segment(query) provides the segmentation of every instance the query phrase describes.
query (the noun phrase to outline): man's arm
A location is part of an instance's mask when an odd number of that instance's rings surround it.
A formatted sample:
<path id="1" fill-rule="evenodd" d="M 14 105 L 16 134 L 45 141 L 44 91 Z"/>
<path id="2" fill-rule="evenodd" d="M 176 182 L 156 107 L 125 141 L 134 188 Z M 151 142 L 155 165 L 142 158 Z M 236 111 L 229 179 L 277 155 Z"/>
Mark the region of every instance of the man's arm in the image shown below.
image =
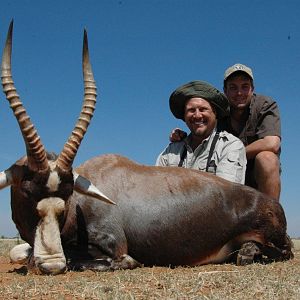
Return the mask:
<path id="1" fill-rule="evenodd" d="M 170 144 L 162 151 L 157 158 L 155 165 L 156 166 L 171 166 L 173 162 L 174 164 L 174 158 L 176 162 L 176 153 L 174 148 L 175 147 Z"/>
<path id="2" fill-rule="evenodd" d="M 185 143 L 183 142 L 180 142 L 176 143 L 170 143 L 158 157 L 156 161 L 156 166 L 178 166 L 178 165 L 180 161 L 181 153 L 182 153 L 184 148 L 185 148 Z"/>
<path id="3" fill-rule="evenodd" d="M 258 99 L 263 99 L 264 102 L 258 114 L 258 116 L 256 132 L 258 139 L 250 144 L 246 146 L 246 151 L 247 159 L 251 159 L 255 158 L 257 154 L 261 152 L 266 151 L 272 152 L 277 155 L 280 151 L 281 141 L 281 126 L 279 109 L 277 103 L 272 99 L 268 97 L 262 96 L 258 96 L 257 95 Z"/>
<path id="4" fill-rule="evenodd" d="M 265 136 L 265 137 L 254 142 L 246 146 L 246 153 L 247 159 L 251 159 L 256 157 L 255 156 L 259 153 L 263 151 L 269 151 L 278 154 L 280 150 L 281 142 L 281 141 L 280 137 L 276 136 Z"/>
<path id="5" fill-rule="evenodd" d="M 164 153 L 161 153 L 158 157 L 156 161 L 155 166 L 168 166 L 167 159 L 167 157 L 165 157 Z"/>

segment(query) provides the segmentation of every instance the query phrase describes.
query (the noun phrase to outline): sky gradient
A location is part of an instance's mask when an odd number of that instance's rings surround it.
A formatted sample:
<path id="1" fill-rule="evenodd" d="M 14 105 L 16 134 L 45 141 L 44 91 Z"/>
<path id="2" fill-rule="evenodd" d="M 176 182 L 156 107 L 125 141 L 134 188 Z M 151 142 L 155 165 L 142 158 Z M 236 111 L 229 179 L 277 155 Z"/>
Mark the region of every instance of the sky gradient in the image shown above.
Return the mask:
<path id="1" fill-rule="evenodd" d="M 153 165 L 158 155 L 168 143 L 168 136 L 171 129 L 178 126 L 185 129 L 184 122 L 175 119 L 169 111 L 168 100 L 170 94 L 177 86 L 192 80 L 204 80 L 222 90 L 224 72 L 227 67 L 238 62 L 252 67 L 254 74 L 255 92 L 273 97 L 279 105 L 282 122 L 282 188 L 281 201 L 286 213 L 289 234 L 293 237 L 300 237 L 300 213 L 299 150 L 299 85 L 295 82 L 300 76 L 300 1 L 250 1 L 152 0 L 48 1 L 1 1 L 0 20 L 0 48 L 2 52 L 10 20 L 14 19 L 12 68 L 14 81 L 23 103 L 48 151 L 60 152 L 74 125 L 81 108 L 83 92 L 81 58 L 83 30 L 87 28 L 91 61 L 98 88 L 98 101 L 95 115 L 80 148 L 74 165 L 78 165 L 91 157 L 107 153 L 117 153 L 143 164 Z M 3 93 L 0 96 L 0 170 L 6 169 L 25 153 L 24 143 L 17 124 Z M 11 218 L 10 193 L 8 188 L 0 191 L 0 235 L 15 236 L 17 232 Z"/>

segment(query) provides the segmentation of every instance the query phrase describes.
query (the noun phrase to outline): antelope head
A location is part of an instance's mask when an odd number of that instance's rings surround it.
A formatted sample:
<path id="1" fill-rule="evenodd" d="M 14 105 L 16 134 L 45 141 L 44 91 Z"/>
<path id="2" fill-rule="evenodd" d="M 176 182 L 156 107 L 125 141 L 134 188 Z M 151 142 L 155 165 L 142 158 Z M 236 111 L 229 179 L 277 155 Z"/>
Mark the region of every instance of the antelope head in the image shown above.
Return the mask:
<path id="1" fill-rule="evenodd" d="M 55 156 L 47 153 L 39 136 L 18 95 L 12 78 L 11 63 L 13 20 L 9 28 L 3 53 L 2 62 L 1 78 L 4 92 L 19 125 L 26 147 L 26 156 L 19 160 L 9 168 L 0 173 L 0 189 L 10 185 L 12 189 L 12 215 L 20 234 L 33 248 L 33 267 L 39 272 L 53 274 L 64 272 L 66 268 L 66 262 L 61 243 L 60 234 L 66 204 L 74 189 L 78 192 L 101 200 L 113 204 L 115 203 L 104 195 L 87 179 L 74 172 L 72 166 L 74 159 L 92 118 L 95 108 L 97 95 L 95 82 L 89 58 L 87 34 L 84 30 L 82 62 L 84 85 L 84 99 L 80 115 L 72 132 L 59 155 Z M 24 217 L 16 217 L 20 215 Z"/>

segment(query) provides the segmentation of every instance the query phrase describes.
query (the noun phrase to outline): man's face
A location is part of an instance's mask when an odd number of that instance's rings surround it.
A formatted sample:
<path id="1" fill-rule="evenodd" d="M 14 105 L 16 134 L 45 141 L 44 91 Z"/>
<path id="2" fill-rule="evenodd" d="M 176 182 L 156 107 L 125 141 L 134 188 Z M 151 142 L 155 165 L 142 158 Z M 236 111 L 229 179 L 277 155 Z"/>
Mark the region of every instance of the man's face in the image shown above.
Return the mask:
<path id="1" fill-rule="evenodd" d="M 209 102 L 201 98 L 191 98 L 186 104 L 184 118 L 186 123 L 192 134 L 203 138 L 207 138 L 211 134 L 213 130 L 216 125 L 216 114 L 215 109 L 211 106 Z"/>
<path id="2" fill-rule="evenodd" d="M 250 78 L 247 76 L 240 74 L 242 75 L 232 76 L 233 77 L 227 79 L 224 89 L 224 93 L 225 93 L 227 97 L 231 107 L 235 109 L 244 109 L 250 104 L 251 98 L 253 94 L 253 84 Z"/>

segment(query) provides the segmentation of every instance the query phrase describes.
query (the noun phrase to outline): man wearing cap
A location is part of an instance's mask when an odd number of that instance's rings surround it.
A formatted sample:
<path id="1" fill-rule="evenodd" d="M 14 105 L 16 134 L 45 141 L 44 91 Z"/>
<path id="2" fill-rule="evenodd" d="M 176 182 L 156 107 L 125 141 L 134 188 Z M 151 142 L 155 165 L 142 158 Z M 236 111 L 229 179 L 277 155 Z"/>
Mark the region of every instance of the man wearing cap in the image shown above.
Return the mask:
<path id="1" fill-rule="evenodd" d="M 201 81 L 192 81 L 177 88 L 171 95 L 169 101 L 171 111 L 175 117 L 184 121 L 190 130 L 190 134 L 181 141 L 169 144 L 165 150 L 157 158 L 156 165 L 161 166 L 176 166 L 195 169 L 208 172 L 234 182 L 244 183 L 246 167 L 246 157 L 244 145 L 238 138 L 218 127 L 218 119 L 225 117 L 228 113 L 229 106 L 226 97 L 220 92 L 208 83 Z"/>
<path id="2" fill-rule="evenodd" d="M 246 184 L 256 188 L 262 192 L 269 195 L 275 199 L 279 200 L 281 187 L 280 174 L 280 163 L 279 159 L 281 142 L 281 128 L 279 110 L 276 102 L 269 97 L 255 94 L 253 81 L 254 79 L 252 70 L 248 67 L 242 64 L 236 64 L 226 69 L 224 77 L 224 91 L 230 103 L 230 117 L 226 118 L 225 129 L 241 139 L 246 148 L 247 161 Z"/>

